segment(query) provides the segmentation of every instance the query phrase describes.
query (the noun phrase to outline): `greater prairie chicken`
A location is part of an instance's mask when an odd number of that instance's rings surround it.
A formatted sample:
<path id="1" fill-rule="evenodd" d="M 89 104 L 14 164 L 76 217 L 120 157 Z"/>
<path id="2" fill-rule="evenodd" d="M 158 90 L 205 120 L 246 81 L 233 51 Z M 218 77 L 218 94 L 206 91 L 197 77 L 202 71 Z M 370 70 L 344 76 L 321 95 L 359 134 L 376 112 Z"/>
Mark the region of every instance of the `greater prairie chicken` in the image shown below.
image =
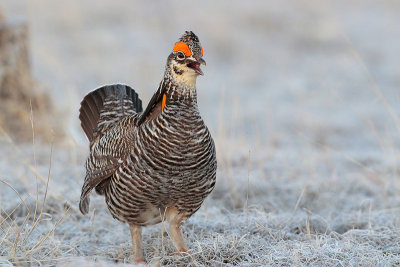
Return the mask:
<path id="1" fill-rule="evenodd" d="M 210 133 L 200 115 L 197 104 L 196 79 L 198 75 L 203 75 L 200 65 L 206 64 L 202 57 L 203 50 L 198 38 L 193 32 L 186 32 L 174 46 L 172 52 L 168 57 L 163 79 L 144 112 L 142 112 L 142 104 L 136 92 L 127 85 L 111 85 L 102 87 L 86 95 L 81 103 L 80 114 L 81 125 L 90 142 L 90 154 L 86 162 L 86 174 L 80 200 L 80 209 L 83 214 L 89 213 L 89 194 L 94 188 L 98 194 L 104 194 L 109 211 L 116 220 L 129 223 L 136 262 L 144 261 L 141 237 L 141 227 L 159 223 L 165 218 L 169 222 L 170 235 L 178 251 L 183 252 L 187 251 L 181 230 L 182 223 L 197 211 L 206 197 L 214 189 L 217 167 L 215 146 Z"/>

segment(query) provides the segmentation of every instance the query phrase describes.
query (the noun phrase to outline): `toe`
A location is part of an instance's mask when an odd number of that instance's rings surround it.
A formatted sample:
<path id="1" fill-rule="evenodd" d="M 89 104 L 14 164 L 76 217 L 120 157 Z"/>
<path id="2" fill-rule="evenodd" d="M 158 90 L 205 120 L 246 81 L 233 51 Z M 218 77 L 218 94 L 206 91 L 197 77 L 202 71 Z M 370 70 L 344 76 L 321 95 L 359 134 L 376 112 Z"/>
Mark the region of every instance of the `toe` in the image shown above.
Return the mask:
<path id="1" fill-rule="evenodd" d="M 142 263 L 146 264 L 147 263 L 145 259 L 142 257 L 138 258 L 136 258 L 134 262 L 136 264 Z"/>

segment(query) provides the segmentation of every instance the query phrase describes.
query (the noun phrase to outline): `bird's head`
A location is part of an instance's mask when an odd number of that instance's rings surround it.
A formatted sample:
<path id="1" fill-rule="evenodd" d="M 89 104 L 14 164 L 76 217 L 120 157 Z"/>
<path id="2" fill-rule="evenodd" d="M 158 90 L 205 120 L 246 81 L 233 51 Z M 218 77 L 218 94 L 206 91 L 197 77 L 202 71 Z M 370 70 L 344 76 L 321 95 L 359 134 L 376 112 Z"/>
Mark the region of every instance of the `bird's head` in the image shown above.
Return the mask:
<path id="1" fill-rule="evenodd" d="M 169 56 L 167 62 L 167 67 L 173 79 L 178 82 L 181 82 L 190 86 L 195 84 L 196 79 L 198 75 L 204 75 L 199 65 L 207 65 L 203 57 L 203 49 L 197 36 L 191 31 L 186 31 L 179 40 L 179 41 L 175 43 L 172 53 Z"/>

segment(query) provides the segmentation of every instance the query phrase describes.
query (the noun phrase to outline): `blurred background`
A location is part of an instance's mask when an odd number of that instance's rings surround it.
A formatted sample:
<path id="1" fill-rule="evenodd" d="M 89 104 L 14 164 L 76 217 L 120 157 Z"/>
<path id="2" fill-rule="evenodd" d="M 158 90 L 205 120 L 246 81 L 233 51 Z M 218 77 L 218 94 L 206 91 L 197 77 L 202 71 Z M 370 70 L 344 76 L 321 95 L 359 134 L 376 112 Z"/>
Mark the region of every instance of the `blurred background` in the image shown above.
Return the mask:
<path id="1" fill-rule="evenodd" d="M 138 1 L 62 1 L 58 0 L 12 1 L 0 0 L 4 21 L 12 25 L 26 22 L 28 70 L 31 74 L 25 96 L 15 98 L 3 113 L 2 130 L 4 141 L 13 140 L 14 146 L 1 145 L 3 153 L 8 154 L 19 146 L 26 155 L 30 155 L 32 138 L 32 117 L 37 142 L 54 143 L 62 147 L 58 152 L 71 164 L 77 166 L 74 181 L 76 188 L 80 187 L 84 159 L 87 152 L 87 140 L 79 126 L 78 115 L 80 101 L 87 93 L 104 84 L 126 83 L 138 91 L 144 103 L 148 102 L 162 78 L 166 59 L 174 44 L 185 30 L 193 30 L 199 37 L 203 46 L 207 65 L 197 83 L 200 110 L 216 141 L 221 178 L 240 184 L 240 180 L 246 180 L 250 168 L 256 184 L 265 191 L 274 177 L 291 177 L 290 173 L 307 173 L 304 178 L 309 184 L 310 176 L 325 180 L 335 174 L 342 178 L 354 173 L 375 177 L 376 173 L 384 174 L 382 182 L 385 188 L 398 188 L 397 176 L 400 139 L 399 105 L 400 33 L 400 1 L 375 1 L 204 1 L 196 3 L 177 1 L 144 2 Z M 7 119 L 7 113 L 14 109 L 18 116 Z M 3 87 L 12 92 L 16 91 L 12 83 Z M 8 102 L 6 97 L 2 97 L 0 106 L 5 107 Z M 11 163 L 7 162 L 3 173 L 9 173 Z M 236 192 L 241 200 L 243 192 Z M 14 80 L 22 80 L 18 74 Z"/>
<path id="2" fill-rule="evenodd" d="M 330 1 L 320 0 L 260 1 L 182 1 L 42 0 L 28 1 L 0 0 L 0 8 L 6 21 L 26 21 L 28 28 L 28 57 L 33 80 L 32 92 L 39 92 L 33 110 L 35 122 L 44 119 L 44 123 L 36 126 L 38 142 L 51 143 L 53 139 L 58 147 L 53 155 L 53 191 L 76 206 L 84 173 L 83 165 L 87 152 L 87 140 L 79 126 L 78 113 L 80 102 L 87 93 L 105 84 L 124 83 L 133 87 L 146 105 L 162 78 L 166 60 L 174 44 L 185 30 L 192 30 L 199 36 L 207 64 L 197 82 L 200 111 L 216 142 L 219 166 L 218 184 L 212 198 L 231 211 L 243 207 L 246 200 L 246 186 L 250 184 L 249 201 L 278 216 L 302 206 L 331 222 L 330 228 L 342 234 L 350 229 L 384 221 L 396 225 L 395 219 L 399 214 L 400 195 L 399 170 L 400 124 L 400 0 L 348 0 Z M 27 187 L 32 175 L 29 167 L 19 168 L 15 146 L 32 162 L 30 101 L 18 102 L 11 105 L 26 110 L 25 120 L 7 119 L 0 120 L 0 153 L 9 159 L 1 162 L 0 178 L 18 185 L 23 176 Z M 46 173 L 48 153 L 47 146 L 36 147 L 39 159 L 43 156 L 41 173 Z M 8 124 L 25 124 L 23 130 Z M 1 97 L 0 106 L 5 105 L 7 98 Z M 301 219 L 307 212 L 299 210 Z"/>
<path id="3" fill-rule="evenodd" d="M 0 1 L 4 15 L 10 19 L 21 18 L 26 19 L 29 26 L 29 52 L 33 76 L 49 95 L 57 110 L 65 112 L 57 120 L 67 132 L 67 137 L 80 144 L 86 142 L 77 120 L 80 100 L 90 91 L 104 84 L 125 83 L 138 90 L 143 101 L 146 104 L 161 80 L 166 59 L 174 43 L 185 30 L 192 30 L 199 36 L 204 48 L 207 65 L 204 76 L 198 79 L 199 100 L 201 112 L 212 131 L 230 138 L 241 139 L 246 149 L 259 150 L 260 146 L 251 146 L 256 139 L 264 144 L 273 138 L 278 142 L 283 140 L 285 135 L 291 135 L 289 142 L 305 142 L 299 138 L 292 138 L 301 132 L 311 139 L 324 137 L 324 142 L 341 142 L 335 139 L 342 137 L 344 143 L 356 143 L 366 136 L 367 120 L 386 133 L 397 124 L 399 93 L 400 29 L 398 12 L 400 8 L 398 1 L 297 1 L 254 1 L 243 3 L 239 1 L 203 1 L 197 4 L 168 1 L 147 3 L 136 1 L 55 1 L 51 0 L 27 1 L 5 1 Z"/>

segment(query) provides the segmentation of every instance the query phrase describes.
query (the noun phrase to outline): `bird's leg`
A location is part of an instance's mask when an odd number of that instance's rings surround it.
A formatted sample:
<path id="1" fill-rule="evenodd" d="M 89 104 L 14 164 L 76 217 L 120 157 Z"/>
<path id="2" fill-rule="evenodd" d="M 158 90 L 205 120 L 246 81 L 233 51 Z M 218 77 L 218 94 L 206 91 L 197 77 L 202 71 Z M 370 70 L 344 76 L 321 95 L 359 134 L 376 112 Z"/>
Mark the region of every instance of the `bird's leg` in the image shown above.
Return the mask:
<path id="1" fill-rule="evenodd" d="M 141 226 L 133 224 L 130 224 L 130 229 L 132 240 L 132 244 L 135 257 L 135 263 L 144 262 L 146 262 L 143 255 L 142 244 L 142 235 Z"/>
<path id="2" fill-rule="evenodd" d="M 171 237 L 176 248 L 179 252 L 187 252 L 187 248 L 184 241 L 181 229 L 181 227 L 183 220 L 183 215 L 179 214 L 176 208 L 171 207 L 167 209 L 166 214 L 167 220 L 169 224 L 169 226 Z"/>

